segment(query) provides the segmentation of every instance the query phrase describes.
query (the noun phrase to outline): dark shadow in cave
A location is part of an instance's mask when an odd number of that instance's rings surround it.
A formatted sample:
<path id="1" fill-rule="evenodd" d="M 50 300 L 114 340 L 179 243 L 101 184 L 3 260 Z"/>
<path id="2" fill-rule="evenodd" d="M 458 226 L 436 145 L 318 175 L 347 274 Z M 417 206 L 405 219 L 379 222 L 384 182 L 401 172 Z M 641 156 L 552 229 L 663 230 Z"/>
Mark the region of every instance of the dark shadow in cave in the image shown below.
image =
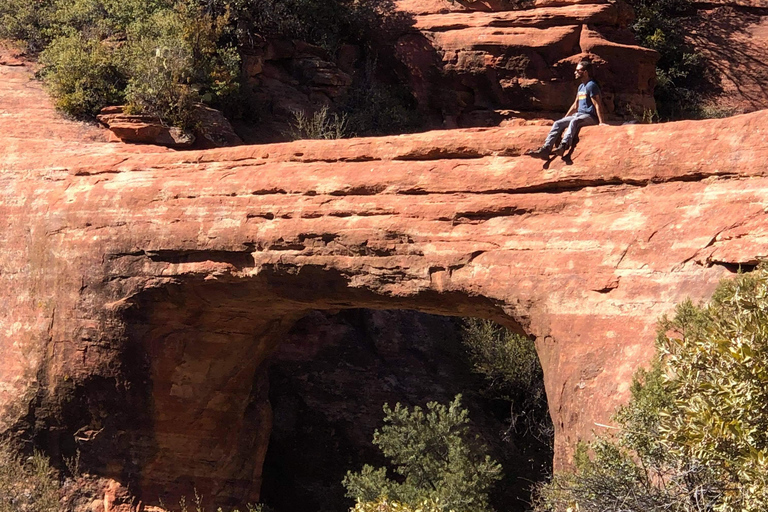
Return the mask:
<path id="1" fill-rule="evenodd" d="M 457 394 L 462 393 L 464 407 L 468 408 L 476 431 L 490 447 L 492 456 L 504 466 L 504 478 L 495 488 L 491 501 L 496 510 L 521 511 L 528 509 L 531 485 L 546 478 L 551 473 L 552 453 L 550 448 L 529 434 L 507 436 L 509 404 L 482 396 L 483 378 L 473 373 L 461 340 L 462 319 L 404 310 L 351 309 L 338 312 L 313 311 L 298 321 L 271 359 L 269 374 L 270 387 L 269 396 L 274 416 L 273 428 L 263 469 L 261 500 L 277 512 L 338 512 L 348 510 L 353 503 L 345 495 L 341 481 L 348 470 L 358 470 L 366 463 L 379 467 L 386 465 L 386 460 L 371 442 L 374 430 L 382 425 L 382 404 L 399 402 L 411 406 L 433 401 L 448 403 Z"/>

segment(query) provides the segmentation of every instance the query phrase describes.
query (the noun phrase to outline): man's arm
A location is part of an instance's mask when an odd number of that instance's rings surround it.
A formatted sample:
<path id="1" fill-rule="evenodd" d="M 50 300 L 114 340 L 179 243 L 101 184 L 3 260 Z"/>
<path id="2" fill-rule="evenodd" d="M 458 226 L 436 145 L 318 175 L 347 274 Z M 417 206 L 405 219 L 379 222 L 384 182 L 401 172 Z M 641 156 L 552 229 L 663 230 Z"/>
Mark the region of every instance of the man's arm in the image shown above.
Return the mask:
<path id="1" fill-rule="evenodd" d="M 601 96 L 597 94 L 593 96 L 592 95 L 591 99 L 595 107 L 598 119 L 600 125 L 605 125 L 604 116 L 602 105 Z"/>
<path id="2" fill-rule="evenodd" d="M 573 114 L 577 111 L 578 107 L 578 96 L 574 101 L 574 102 L 569 109 L 565 115 L 565 117 L 567 117 Z"/>

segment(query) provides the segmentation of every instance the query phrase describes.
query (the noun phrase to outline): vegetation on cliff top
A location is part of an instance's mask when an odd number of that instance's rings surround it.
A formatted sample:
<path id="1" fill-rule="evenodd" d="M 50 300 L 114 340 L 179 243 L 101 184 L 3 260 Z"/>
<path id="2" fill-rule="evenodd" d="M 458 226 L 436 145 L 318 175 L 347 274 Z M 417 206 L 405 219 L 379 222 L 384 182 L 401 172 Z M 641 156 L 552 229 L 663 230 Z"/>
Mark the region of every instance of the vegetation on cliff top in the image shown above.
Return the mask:
<path id="1" fill-rule="evenodd" d="M 698 307 L 687 301 L 678 307 L 673 319 L 661 319 L 657 341 L 658 354 L 650 369 L 638 371 L 632 387 L 630 403 L 619 410 L 615 418 L 618 425 L 614 435 L 601 437 L 589 446 L 582 446 L 576 457 L 576 473 L 559 475 L 540 489 L 538 510 L 596 512 L 615 510 L 651 512 L 671 511 L 682 512 L 756 512 L 768 510 L 768 266 L 764 265 L 753 272 L 722 283 L 708 304 Z"/>
<path id="2" fill-rule="evenodd" d="M 700 53 L 687 41 L 684 27 L 680 22 L 681 18 L 691 15 L 695 11 L 692 0 L 627 0 L 635 11 L 635 19 L 631 27 L 641 45 L 659 52 L 660 58 L 657 64 L 657 84 L 655 90 L 655 96 L 659 118 L 663 120 L 711 117 L 710 113 L 702 107 L 706 98 L 716 92 L 714 85 L 716 80 L 709 71 Z"/>
<path id="3" fill-rule="evenodd" d="M 285 37 L 301 40 L 324 47 L 332 54 L 344 43 L 354 43 L 365 49 L 375 46 L 375 37 L 383 37 L 400 23 L 390 0 L 348 1 L 344 0 L 100 0 L 6 0 L 0 4 L 0 37 L 18 41 L 39 56 L 43 67 L 40 74 L 51 92 L 59 109 L 75 117 L 94 116 L 103 106 L 126 103 L 130 113 L 152 113 L 171 125 L 189 128 L 194 104 L 205 103 L 232 115 L 248 109 L 240 93 L 240 50 L 268 37 Z M 396 95 L 385 94 L 385 101 L 398 106 Z M 366 122 L 358 117 L 358 129 L 368 129 Z"/>

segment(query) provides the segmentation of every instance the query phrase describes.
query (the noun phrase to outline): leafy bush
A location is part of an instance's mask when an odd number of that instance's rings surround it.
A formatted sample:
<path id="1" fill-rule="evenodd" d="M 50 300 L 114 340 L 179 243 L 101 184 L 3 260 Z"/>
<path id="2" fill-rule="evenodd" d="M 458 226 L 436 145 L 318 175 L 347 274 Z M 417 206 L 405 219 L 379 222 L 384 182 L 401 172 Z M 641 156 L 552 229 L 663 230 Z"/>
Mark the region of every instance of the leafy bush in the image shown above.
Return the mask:
<path id="1" fill-rule="evenodd" d="M 57 512 L 59 503 L 59 483 L 45 456 L 37 452 L 24 461 L 18 456 L 12 448 L 5 443 L 0 443 L 0 512 Z"/>
<path id="2" fill-rule="evenodd" d="M 218 42 L 227 29 L 227 19 L 206 14 L 195 3 L 178 3 L 173 9 L 158 10 L 143 22 L 133 24 L 128 32 L 129 42 L 127 46 L 130 79 L 127 86 L 126 95 L 131 111 L 155 114 L 176 126 L 190 128 L 192 110 L 195 103 L 202 101 L 216 105 L 226 102 L 229 97 L 237 92 L 239 72 L 239 56 L 232 46 L 219 47 Z"/>
<path id="3" fill-rule="evenodd" d="M 390 501 L 385 496 L 375 501 L 367 502 L 358 502 L 355 507 L 351 509 L 351 512 L 441 512 L 442 510 L 438 502 L 431 500 L 425 500 L 416 507 L 409 506 L 395 501 Z"/>
<path id="4" fill-rule="evenodd" d="M 510 430 L 520 433 L 529 433 L 547 445 L 552 445 L 554 431 L 547 405 L 543 379 L 543 371 L 533 341 L 524 336 L 515 334 L 489 320 L 470 319 L 465 322 L 463 341 L 475 371 L 484 377 L 487 384 L 486 393 L 491 398 L 504 400 L 510 402 Z"/>
<path id="5" fill-rule="evenodd" d="M 659 115 L 664 119 L 697 118 L 702 117 L 705 112 L 701 107 L 707 95 L 713 93 L 714 78 L 708 74 L 703 58 L 690 43 L 685 40 L 686 32 L 679 19 L 689 14 L 693 8 L 691 0 L 628 0 L 634 9 L 636 16 L 632 28 L 641 45 L 659 51 L 660 59 L 657 65 L 657 83 L 655 94 Z"/>
<path id="6" fill-rule="evenodd" d="M 366 46 L 377 36 L 401 30 L 404 25 L 409 23 L 408 15 L 397 11 L 394 0 L 362 0 L 358 1 L 340 0 L 207 0 L 208 9 L 219 14 L 229 12 L 237 28 L 239 40 L 244 43 L 263 37 L 285 37 L 302 40 L 322 47 L 332 54 L 343 44 L 350 43 Z"/>
<path id="7" fill-rule="evenodd" d="M 347 496 L 363 503 L 376 502 L 383 496 L 415 509 L 425 502 L 438 503 L 441 510 L 460 512 L 480 512 L 489 510 L 488 491 L 495 481 L 501 478 L 499 465 L 488 456 L 478 439 L 470 437 L 468 411 L 461 407 L 459 395 L 447 407 L 436 402 L 428 402 L 426 411 L 417 406 L 410 410 L 398 403 L 393 410 L 385 404 L 385 426 L 375 432 L 373 441 L 391 461 L 401 478 L 397 480 L 388 478 L 386 468 L 375 468 L 366 464 L 360 473 L 348 472 L 343 482 L 347 490 Z"/>
<path id="8" fill-rule="evenodd" d="M 42 74 L 46 84 L 54 98 L 56 107 L 73 116 L 95 115 L 103 107 L 109 104 L 120 104 L 124 98 L 125 75 L 123 67 L 110 49 L 96 40 L 84 38 L 79 32 L 56 38 L 41 55 L 40 61 L 44 66 Z"/>
<path id="9" fill-rule="evenodd" d="M 49 41 L 44 32 L 49 23 L 48 18 L 51 12 L 51 0 L 3 0 L 0 4 L 0 39 L 7 39 L 24 44 L 31 52 L 40 52 Z"/>
<path id="10" fill-rule="evenodd" d="M 12 15 L 6 8 L 0 7 L 1 18 L 16 20 L 14 25 L 3 31 L 27 40 L 30 46 L 46 47 L 39 56 L 44 67 L 41 74 L 55 99 L 57 107 L 74 117 L 93 115 L 106 105 L 128 102 L 130 112 L 156 114 L 170 124 L 188 128 L 193 105 L 201 101 L 217 106 L 227 102 L 236 95 L 239 87 L 239 56 L 235 48 L 227 42 L 230 20 L 227 14 L 215 15 L 205 11 L 197 0 L 48 0 L 37 7 L 43 12 L 33 15 L 22 9 L 21 15 Z"/>
<path id="11" fill-rule="evenodd" d="M 575 474 L 558 476 L 540 489 L 539 510 L 563 510 L 576 505 L 584 512 L 611 510 L 644 511 L 735 511 L 754 512 L 768 510 L 768 266 L 762 265 L 754 272 L 722 283 L 707 306 L 695 306 L 689 301 L 679 305 L 673 319 L 662 318 L 657 339 L 658 357 L 649 371 L 639 371 L 633 385 L 630 403 L 618 411 L 616 419 L 620 427 L 615 436 L 602 438 L 591 445 L 592 458 L 583 448 L 576 460 Z"/>

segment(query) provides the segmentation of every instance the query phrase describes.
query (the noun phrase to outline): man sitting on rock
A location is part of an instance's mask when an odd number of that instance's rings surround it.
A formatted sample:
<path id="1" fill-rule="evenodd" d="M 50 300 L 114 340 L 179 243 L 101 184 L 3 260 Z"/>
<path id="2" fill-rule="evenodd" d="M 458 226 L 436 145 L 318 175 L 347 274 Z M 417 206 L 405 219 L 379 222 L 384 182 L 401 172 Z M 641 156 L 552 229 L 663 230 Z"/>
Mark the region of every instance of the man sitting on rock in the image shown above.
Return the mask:
<path id="1" fill-rule="evenodd" d="M 604 125 L 604 119 L 599 86 L 592 78 L 593 68 L 591 60 L 584 59 L 578 63 L 574 74 L 575 78 L 581 82 L 578 89 L 577 97 L 564 118 L 555 121 L 542 147 L 527 151 L 526 155 L 548 159 L 554 145 L 562 133 L 563 135 L 560 143 L 553 153 L 561 157 L 571 146 L 581 127 L 599 124 Z"/>

